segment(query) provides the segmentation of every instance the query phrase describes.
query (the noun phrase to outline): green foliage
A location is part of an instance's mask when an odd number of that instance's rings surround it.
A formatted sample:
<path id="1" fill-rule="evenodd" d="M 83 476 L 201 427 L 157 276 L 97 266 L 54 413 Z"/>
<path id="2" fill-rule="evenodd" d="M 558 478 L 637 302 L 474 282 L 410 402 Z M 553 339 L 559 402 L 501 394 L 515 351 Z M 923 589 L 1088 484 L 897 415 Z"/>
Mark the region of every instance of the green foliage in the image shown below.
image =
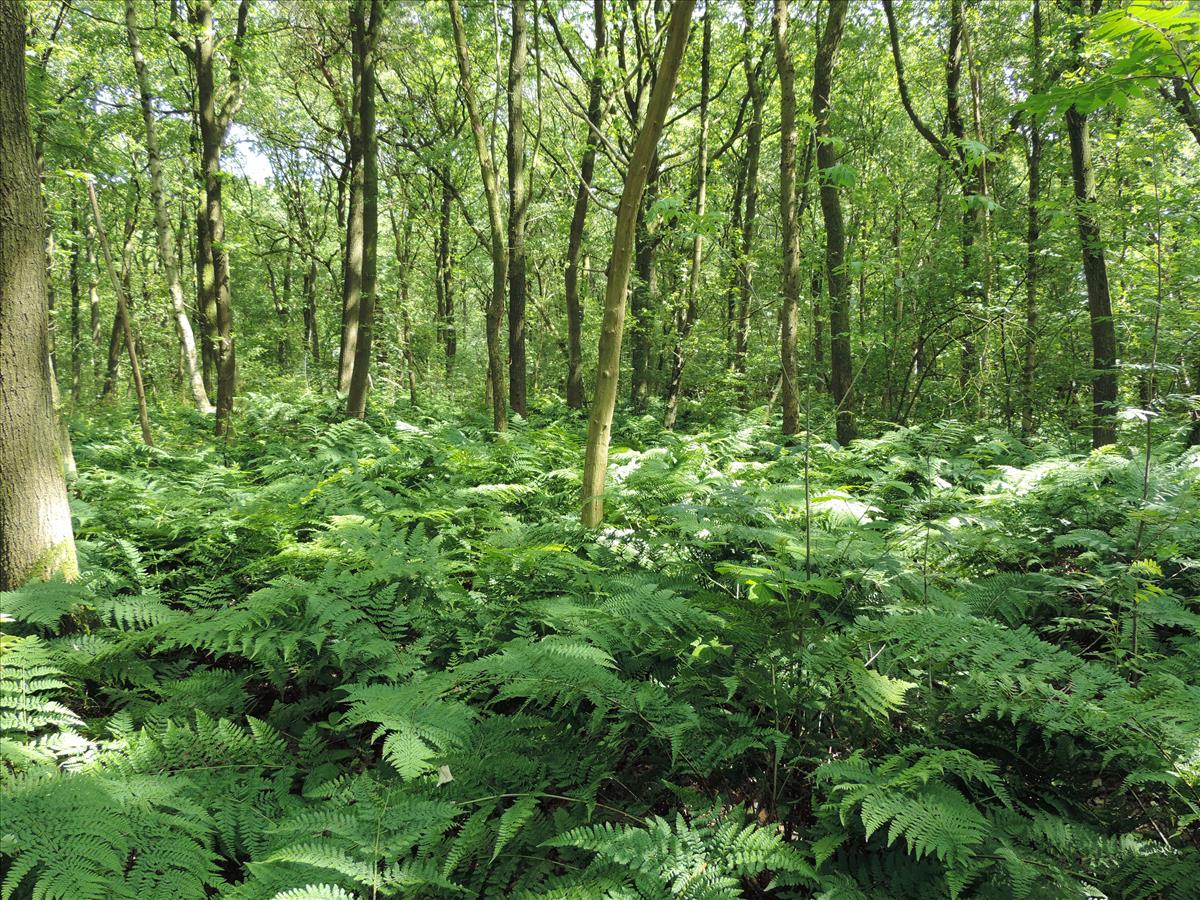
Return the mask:
<path id="1" fill-rule="evenodd" d="M 417 431 L 384 427 L 386 419 L 326 427 L 320 410 L 256 398 L 222 461 L 189 451 L 190 423 L 152 452 L 101 428 L 79 441 L 78 532 L 85 573 L 77 584 L 34 584 L 4 597 L 0 718 L 4 789 L 0 878 L 4 897 L 350 898 L 383 897 L 1057 897 L 1089 892 L 1124 897 L 1191 897 L 1199 881 L 1200 587 L 1200 466 L 1195 453 L 1167 446 L 1156 458 L 1145 504 L 1136 460 L 1113 451 L 1071 457 L 952 423 L 897 431 L 841 449 L 814 443 L 808 465 L 814 516 L 806 523 L 803 448 L 779 447 L 767 425 L 737 420 L 708 434 L 681 436 L 644 426 L 620 460 L 611 526 L 584 533 L 574 518 L 581 423 L 536 419 L 493 441 L 467 423 L 424 422 Z"/>

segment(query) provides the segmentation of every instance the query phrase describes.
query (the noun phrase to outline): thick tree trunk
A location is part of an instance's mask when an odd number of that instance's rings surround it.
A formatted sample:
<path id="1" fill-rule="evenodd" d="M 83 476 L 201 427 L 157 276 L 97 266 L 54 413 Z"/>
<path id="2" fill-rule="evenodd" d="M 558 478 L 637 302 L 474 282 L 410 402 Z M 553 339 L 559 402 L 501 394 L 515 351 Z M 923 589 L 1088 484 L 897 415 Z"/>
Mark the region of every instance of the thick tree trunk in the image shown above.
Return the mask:
<path id="1" fill-rule="evenodd" d="M 637 217 L 645 184 L 671 102 L 686 44 L 695 0 L 676 0 L 672 7 L 666 43 L 644 120 L 635 142 L 618 207 L 604 306 L 604 315 L 599 345 L 596 389 L 591 409 L 583 473 L 581 520 L 585 526 L 595 526 L 602 520 L 604 508 L 603 495 L 613 414 L 618 390 L 621 341 L 624 323 L 626 295 Z"/>
<path id="2" fill-rule="evenodd" d="M 125 16 L 127 36 L 137 78 L 146 137 L 146 143 L 159 256 L 171 303 L 188 381 L 194 404 L 201 413 L 209 414 L 214 411 L 205 389 L 192 328 L 187 315 L 176 252 L 169 224 L 157 131 L 152 106 L 152 92 L 138 34 L 135 0 L 125 0 Z"/>
<path id="3" fill-rule="evenodd" d="M 137 346 L 132 329 L 125 285 L 117 273 L 113 263 L 108 241 L 103 228 L 101 215 L 93 184 L 90 180 L 87 187 L 92 211 L 105 263 L 117 298 L 117 315 L 128 354 L 132 379 L 134 384 L 139 416 L 139 422 L 143 439 L 148 446 L 153 444 L 149 423 L 145 391 L 137 350 Z"/>
<path id="4" fill-rule="evenodd" d="M 508 133 L 506 149 L 509 188 L 508 229 L 508 338 L 509 400 L 514 411 L 521 415 L 527 414 L 526 359 L 526 262 L 525 239 L 528 193 L 525 169 L 525 144 L 523 118 L 523 84 L 527 55 L 527 26 L 524 0 L 511 0 L 511 35 L 507 90 L 508 110 Z"/>
<path id="5" fill-rule="evenodd" d="M 604 88 L 603 61 L 607 43 L 605 12 L 605 0 L 594 0 L 594 47 L 587 116 L 588 126 L 568 239 L 567 263 L 564 286 L 567 315 L 567 362 L 566 401 L 571 408 L 582 409 L 584 402 L 583 370 L 581 345 L 582 337 L 583 311 L 579 291 L 579 275 L 583 252 L 583 238 L 603 114 Z"/>
<path id="6" fill-rule="evenodd" d="M 458 0 L 449 0 L 457 60 L 464 98 L 467 106 L 488 207 L 490 231 L 490 248 L 493 274 L 491 295 L 488 300 L 486 330 L 489 377 L 494 426 L 497 431 L 507 430 L 507 411 L 502 348 L 500 344 L 500 332 L 504 311 L 508 260 L 494 158 L 489 148 L 472 82 L 470 60 L 462 18 Z"/>
<path id="7" fill-rule="evenodd" d="M 44 257 L 44 213 L 37 179 L 26 104 L 25 55 L 25 7 L 20 1 L 0 3 L 0 177 L 0 298 L 0 591 L 12 591 L 31 579 L 60 575 L 72 579 L 78 572 L 63 469 L 59 430 L 52 400 L 48 351 L 49 329 Z"/>
<path id="8" fill-rule="evenodd" d="M 1092 164 L 1090 138 L 1086 114 L 1073 106 L 1065 112 L 1070 149 L 1077 224 L 1081 242 L 1082 262 L 1086 283 L 1092 347 L 1092 445 L 1096 448 L 1117 442 L 1116 418 L 1119 383 L 1116 365 L 1117 345 L 1115 325 L 1110 297 L 1105 254 L 1100 228 L 1094 214 L 1096 202 L 1095 176 Z M 1082 33 L 1077 31 L 1072 37 L 1072 48 L 1078 55 L 1082 52 Z M 1079 15 L 1082 11 L 1082 0 L 1072 0 L 1072 9 Z"/>
<path id="9" fill-rule="evenodd" d="M 686 343 L 699 315 L 699 298 L 703 249 L 702 223 L 706 214 L 707 198 L 711 30 L 711 6 L 706 5 L 704 15 L 701 60 L 700 128 L 696 167 L 696 232 L 693 238 L 685 308 L 677 316 L 677 333 L 671 356 L 671 372 L 665 400 L 664 428 L 671 429 L 675 427 L 686 356 Z"/>
<path id="10" fill-rule="evenodd" d="M 831 388 L 836 410 L 836 434 L 840 444 L 850 443 L 855 436 L 851 394 L 853 381 L 850 335 L 848 278 L 845 268 L 845 231 L 838 187 L 829 171 L 837 164 L 829 121 L 833 71 L 848 9 L 848 0 L 830 0 L 828 16 L 815 61 L 812 95 L 812 111 L 816 126 L 816 150 L 820 181 L 820 198 L 826 233 L 825 265 L 829 299 L 830 329 Z"/>
<path id="11" fill-rule="evenodd" d="M 799 389 L 796 355 L 800 266 L 799 224 L 796 203 L 796 150 L 797 146 L 795 72 L 787 42 L 788 16 L 787 0 L 775 0 L 773 27 L 775 54 L 781 87 L 781 125 L 780 196 L 783 254 L 781 289 L 783 303 L 780 315 L 781 386 L 782 398 L 782 430 L 785 435 L 796 434 L 800 429 Z"/>
<path id="12" fill-rule="evenodd" d="M 208 229 L 207 198 L 203 185 L 203 175 L 201 170 L 201 185 L 196 212 L 196 252 L 195 261 L 197 317 L 201 333 L 201 349 L 202 377 L 208 394 L 214 391 L 217 365 L 217 354 L 215 272 L 213 264 L 212 247 Z"/>

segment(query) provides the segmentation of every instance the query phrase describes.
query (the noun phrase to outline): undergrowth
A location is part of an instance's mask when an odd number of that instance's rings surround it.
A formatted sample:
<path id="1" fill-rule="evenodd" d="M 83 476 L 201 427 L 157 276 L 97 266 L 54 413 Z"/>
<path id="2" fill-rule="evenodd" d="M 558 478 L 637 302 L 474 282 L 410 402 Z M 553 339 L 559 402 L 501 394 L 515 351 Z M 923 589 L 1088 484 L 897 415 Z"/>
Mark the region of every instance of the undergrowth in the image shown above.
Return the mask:
<path id="1" fill-rule="evenodd" d="M 74 509 L 83 575 L 77 583 L 32 585 L 2 599 L 0 897 L 340 898 L 421 897 L 1197 897 L 1200 888 L 1200 455 L 1166 445 L 1155 458 L 1145 503 L 1140 458 L 1111 448 L 1079 457 L 952 422 L 900 430 L 849 447 L 781 445 L 774 430 L 747 417 L 700 434 L 664 434 L 646 418 L 618 422 L 606 526 L 592 533 L 576 524 L 583 423 L 564 415 L 520 423 L 498 439 L 480 421 L 394 418 L 342 423 L 330 403 L 252 397 L 228 446 L 212 450 L 199 419 L 179 411 L 160 450 L 141 446 L 124 420 L 79 423 Z"/>

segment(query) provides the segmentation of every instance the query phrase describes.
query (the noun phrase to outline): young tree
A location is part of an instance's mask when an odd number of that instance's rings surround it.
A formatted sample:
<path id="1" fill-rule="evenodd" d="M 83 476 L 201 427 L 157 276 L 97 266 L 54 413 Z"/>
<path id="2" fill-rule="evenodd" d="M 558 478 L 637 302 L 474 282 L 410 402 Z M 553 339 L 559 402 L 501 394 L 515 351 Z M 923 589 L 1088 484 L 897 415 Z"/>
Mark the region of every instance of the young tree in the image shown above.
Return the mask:
<path id="1" fill-rule="evenodd" d="M 781 119 L 780 206 L 783 255 L 781 292 L 783 301 L 780 317 L 782 431 L 786 435 L 798 433 L 800 426 L 798 379 L 796 356 L 797 332 L 797 309 L 800 273 L 800 255 L 799 212 L 796 207 L 796 149 L 797 145 L 795 71 L 788 44 L 788 0 L 775 0 L 773 20 L 773 37 L 776 61 L 781 87 L 780 115 Z"/>
<path id="2" fill-rule="evenodd" d="M 62 576 L 72 579 L 78 570 L 65 482 L 59 432 L 52 400 L 46 274 L 43 255 L 45 218 L 38 183 L 26 104 L 25 48 L 26 10 L 22 1 L 0 3 L 0 161 L 0 324 L 0 474 L 0 591 L 13 590 L 32 578 Z"/>
<path id="3" fill-rule="evenodd" d="M 605 296 L 602 330 L 599 343 L 596 385 L 590 416 L 584 463 L 581 518 L 584 526 L 596 526 L 603 518 L 603 495 L 613 414 L 615 407 L 619 377 L 621 341 L 624 325 L 626 297 L 636 221 L 646 181 L 672 99 L 690 29 L 690 22 L 695 0 L 677 0 L 672 7 L 666 43 L 642 124 L 634 145 L 619 202 Z"/>
<path id="4" fill-rule="evenodd" d="M 579 177 L 568 235 L 568 244 L 564 286 L 567 317 L 567 345 L 568 367 L 566 383 L 566 402 L 571 408 L 582 409 L 584 401 L 582 351 L 581 347 L 583 312 L 579 291 L 579 278 L 583 252 L 583 239 L 604 110 L 604 60 L 607 44 L 605 9 L 606 0 L 593 0 L 593 22 L 594 42 L 589 85 L 585 146 L 580 160 Z"/>
<path id="5" fill-rule="evenodd" d="M 672 352 L 670 381 L 667 387 L 664 420 L 664 427 L 670 429 L 675 427 L 685 360 L 685 344 L 699 315 L 699 298 L 703 249 L 703 223 L 707 207 L 710 71 L 712 28 L 712 4 L 705 4 L 701 57 L 700 130 L 696 164 L 696 224 L 693 238 L 685 307 L 677 313 L 676 338 Z"/>
<path id="6" fill-rule="evenodd" d="M 524 72 L 527 59 L 527 26 L 524 0 L 511 0 L 511 36 L 507 91 L 508 113 L 506 154 L 509 189 L 508 228 L 508 336 L 509 402 L 515 412 L 522 415 L 527 414 L 525 313 L 526 305 L 526 260 L 525 237 L 528 208 L 528 188 L 525 167 L 525 145 L 523 111 Z"/>
<path id="7" fill-rule="evenodd" d="M 189 17 L 194 35 L 190 42 L 175 32 L 175 39 L 194 69 L 196 81 L 196 106 L 201 142 L 205 204 L 204 233 L 209 250 L 198 262 L 198 275 L 213 301 L 212 315 L 215 320 L 217 371 L 217 393 L 215 431 L 217 436 L 226 435 L 231 425 L 234 395 L 236 388 L 236 365 L 228 248 L 226 244 L 221 165 L 221 152 L 230 126 L 241 107 L 243 96 L 240 57 L 245 35 L 250 0 L 240 0 L 229 66 L 228 84 L 219 103 L 215 71 L 216 38 L 212 0 L 189 0 Z"/>
<path id="8" fill-rule="evenodd" d="M 135 0 L 125 0 L 125 19 L 128 42 L 137 78 L 145 135 L 159 256 L 174 316 L 188 382 L 195 405 L 200 412 L 206 414 L 214 412 L 205 388 L 194 335 L 186 310 L 176 251 L 170 226 L 162 173 L 161 156 L 153 107 L 153 94 L 139 36 Z"/>
<path id="9" fill-rule="evenodd" d="M 831 389 L 836 409 L 836 431 L 838 442 L 845 444 L 853 440 L 855 435 L 851 393 L 853 381 L 850 337 L 849 288 L 845 262 L 846 239 L 840 198 L 834 170 L 837 161 L 829 120 L 834 65 L 848 10 L 848 0 L 830 0 L 825 27 L 815 59 L 812 95 L 812 110 L 815 123 L 816 156 L 820 179 L 820 199 L 826 234 L 825 264 L 829 302 L 830 333 Z"/>
<path id="10" fill-rule="evenodd" d="M 376 132 L 376 55 L 383 14 L 380 0 L 370 0 L 369 20 L 365 8 L 367 0 L 354 0 L 356 40 L 356 50 L 360 57 L 360 76 L 359 126 L 363 150 L 362 163 L 362 278 L 357 341 L 347 403 L 347 416 L 361 418 L 365 416 L 377 294 L 378 197 L 378 140 Z"/>
<path id="11" fill-rule="evenodd" d="M 504 312 L 508 257 L 495 163 L 483 124 L 472 80 L 470 58 L 463 21 L 458 0 L 449 0 L 456 55 L 463 95 L 467 106 L 487 202 L 490 230 L 490 248 L 492 267 L 492 292 L 487 305 L 486 339 L 487 343 L 489 380 L 493 409 L 493 423 L 497 431 L 507 430 L 507 409 L 500 335 L 500 327 Z"/>
<path id="12" fill-rule="evenodd" d="M 1065 113 L 1069 144 L 1076 217 L 1081 246 L 1082 263 L 1086 284 L 1092 348 L 1092 443 L 1095 448 L 1116 442 L 1116 421 L 1118 386 L 1116 333 L 1110 296 L 1105 253 L 1099 224 L 1095 215 L 1097 199 L 1087 113 L 1074 104 Z M 1078 65 L 1082 65 L 1083 23 L 1077 21 L 1071 39 L 1071 47 Z M 1071 0 L 1072 14 L 1081 20 L 1084 14 L 1082 0 Z"/>

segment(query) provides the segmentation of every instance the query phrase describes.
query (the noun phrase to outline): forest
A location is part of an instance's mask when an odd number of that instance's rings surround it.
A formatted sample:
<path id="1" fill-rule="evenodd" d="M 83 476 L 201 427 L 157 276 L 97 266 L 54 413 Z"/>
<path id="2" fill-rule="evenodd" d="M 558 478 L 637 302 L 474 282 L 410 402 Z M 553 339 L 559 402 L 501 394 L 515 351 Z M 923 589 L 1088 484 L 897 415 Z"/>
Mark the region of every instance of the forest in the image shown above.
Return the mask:
<path id="1" fill-rule="evenodd" d="M 0 900 L 377 900 L 381 898 L 1183 900 L 1200 898 L 1200 0 L 0 0 Z"/>

